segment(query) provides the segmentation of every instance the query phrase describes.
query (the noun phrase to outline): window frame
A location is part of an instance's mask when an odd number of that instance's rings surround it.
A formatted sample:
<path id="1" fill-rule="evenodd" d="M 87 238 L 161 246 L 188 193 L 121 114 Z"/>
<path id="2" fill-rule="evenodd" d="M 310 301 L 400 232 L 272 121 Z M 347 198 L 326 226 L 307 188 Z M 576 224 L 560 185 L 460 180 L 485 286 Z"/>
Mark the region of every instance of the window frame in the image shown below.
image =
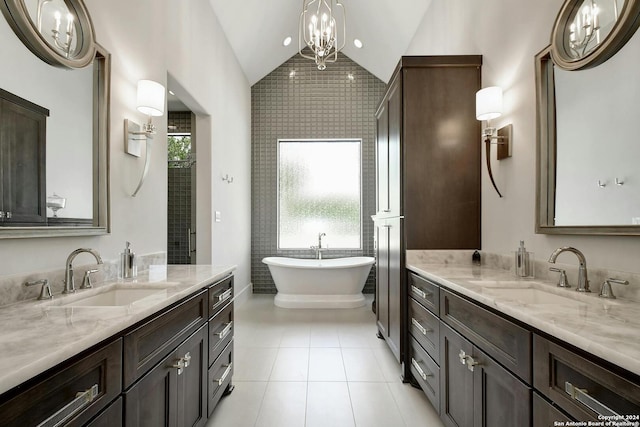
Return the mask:
<path id="1" fill-rule="evenodd" d="M 329 250 L 342 251 L 363 251 L 363 231 L 364 229 L 363 212 L 363 138 L 277 138 L 277 145 L 276 168 L 276 229 L 277 251 L 281 252 L 290 251 L 309 250 L 311 247 L 289 248 L 285 248 L 281 247 L 280 236 L 280 159 L 281 143 L 342 143 L 349 142 L 358 144 L 360 160 L 359 165 L 359 216 L 360 220 L 359 229 L 359 247 L 347 248 L 329 248 Z"/>

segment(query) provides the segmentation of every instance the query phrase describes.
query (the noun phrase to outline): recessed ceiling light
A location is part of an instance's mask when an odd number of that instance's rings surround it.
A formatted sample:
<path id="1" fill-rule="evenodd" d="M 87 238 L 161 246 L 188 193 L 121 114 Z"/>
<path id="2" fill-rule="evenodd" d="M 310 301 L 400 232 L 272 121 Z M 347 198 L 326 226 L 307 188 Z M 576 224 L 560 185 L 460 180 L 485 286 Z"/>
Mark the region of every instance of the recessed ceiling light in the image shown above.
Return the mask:
<path id="1" fill-rule="evenodd" d="M 175 93 L 172 91 L 170 90 L 168 91 L 170 95 L 175 96 Z"/>
<path id="2" fill-rule="evenodd" d="M 291 36 L 287 36 L 283 41 L 283 46 L 289 46 L 291 44 L 292 38 Z"/>
<path id="3" fill-rule="evenodd" d="M 355 40 L 354 38 L 354 43 L 355 47 L 359 49 L 363 47 L 363 45 L 362 41 L 356 38 Z"/>

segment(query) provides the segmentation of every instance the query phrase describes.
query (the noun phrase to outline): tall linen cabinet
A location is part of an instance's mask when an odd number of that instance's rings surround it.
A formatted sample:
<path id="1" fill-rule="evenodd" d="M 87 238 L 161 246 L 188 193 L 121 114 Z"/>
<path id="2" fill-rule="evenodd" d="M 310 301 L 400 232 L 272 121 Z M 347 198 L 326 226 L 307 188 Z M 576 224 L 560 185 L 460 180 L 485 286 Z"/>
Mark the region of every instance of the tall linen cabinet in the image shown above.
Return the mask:
<path id="1" fill-rule="evenodd" d="M 403 362 L 408 349 L 407 314 L 408 294 L 405 266 L 405 250 L 436 249 L 479 249 L 481 245 L 480 224 L 481 201 L 480 190 L 481 155 L 480 124 L 475 117 L 475 93 L 480 89 L 482 57 L 477 55 L 461 56 L 403 56 L 392 76 L 376 113 L 377 123 L 377 212 L 374 216 L 376 253 L 376 313 L 379 338 L 385 339 L 398 361 Z"/>

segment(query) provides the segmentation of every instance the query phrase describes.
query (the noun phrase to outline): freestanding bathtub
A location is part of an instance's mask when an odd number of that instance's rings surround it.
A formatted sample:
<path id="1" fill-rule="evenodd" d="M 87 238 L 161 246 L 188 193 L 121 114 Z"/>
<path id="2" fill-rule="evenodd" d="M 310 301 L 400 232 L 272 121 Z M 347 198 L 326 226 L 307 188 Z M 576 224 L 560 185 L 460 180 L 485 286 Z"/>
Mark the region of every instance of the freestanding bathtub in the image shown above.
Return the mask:
<path id="1" fill-rule="evenodd" d="M 285 308 L 353 308 L 365 305 L 365 300 L 362 291 L 372 265 L 374 264 L 374 257 L 354 257 L 330 259 L 301 259 L 281 257 L 267 257 L 262 260 L 269 268 L 278 292 L 274 300 L 274 305 Z"/>

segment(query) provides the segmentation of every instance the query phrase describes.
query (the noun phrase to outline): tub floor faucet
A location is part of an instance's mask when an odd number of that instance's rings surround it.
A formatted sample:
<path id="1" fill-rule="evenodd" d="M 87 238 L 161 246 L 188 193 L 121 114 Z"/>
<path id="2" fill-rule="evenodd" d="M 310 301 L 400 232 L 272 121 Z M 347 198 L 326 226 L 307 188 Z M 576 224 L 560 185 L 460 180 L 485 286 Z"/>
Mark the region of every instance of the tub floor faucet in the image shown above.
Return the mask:
<path id="1" fill-rule="evenodd" d="M 75 287 L 73 267 L 73 261 L 78 254 L 85 252 L 89 253 L 94 256 L 98 264 L 102 264 L 103 262 L 101 257 L 97 251 L 93 249 L 85 248 L 80 248 L 73 251 L 68 257 L 66 261 L 65 267 L 65 271 L 64 288 L 63 293 L 71 293 L 75 292 Z"/>
<path id="2" fill-rule="evenodd" d="M 318 245 L 316 246 L 311 246 L 310 248 L 315 250 L 316 252 L 316 259 L 321 260 L 322 258 L 322 249 L 323 251 L 322 242 L 322 237 L 326 236 L 326 233 L 319 233 L 318 236 Z"/>
<path id="3" fill-rule="evenodd" d="M 577 257 L 579 262 L 579 268 L 578 283 L 576 291 L 581 292 L 591 292 L 589 288 L 589 284 L 587 270 L 586 260 L 582 252 L 575 248 L 571 247 L 560 247 L 552 252 L 548 262 L 555 263 L 558 255 L 563 252 L 570 252 L 574 253 Z"/>

